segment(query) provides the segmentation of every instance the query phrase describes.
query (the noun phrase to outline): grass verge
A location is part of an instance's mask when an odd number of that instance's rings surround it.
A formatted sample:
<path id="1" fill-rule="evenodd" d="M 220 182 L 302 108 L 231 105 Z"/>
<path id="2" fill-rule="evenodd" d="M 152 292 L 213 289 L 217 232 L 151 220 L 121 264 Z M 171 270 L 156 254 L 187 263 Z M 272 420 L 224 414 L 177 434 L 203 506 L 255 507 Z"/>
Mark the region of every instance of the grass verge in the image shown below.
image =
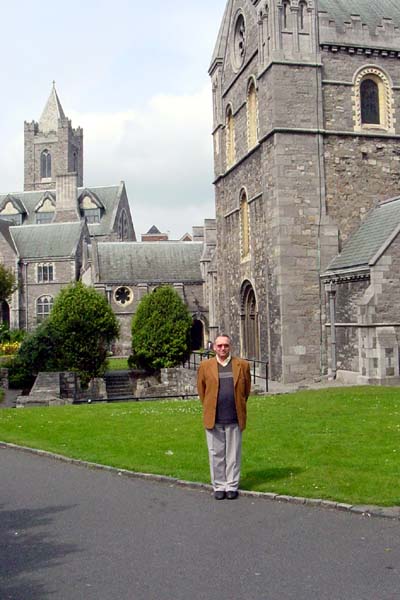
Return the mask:
<path id="1" fill-rule="evenodd" d="M 356 504 L 400 505 L 399 476 L 400 432 L 400 398 L 397 388 L 356 387 L 306 391 L 284 395 L 250 398 L 248 405 L 249 419 L 243 442 L 242 489 L 273 492 L 298 496 L 328 499 Z M 205 438 L 201 420 L 201 409 L 199 401 L 165 401 L 159 402 L 104 404 L 48 408 L 4 409 L 0 412 L 0 440 L 56 452 L 68 456 L 136 471 L 166 475 L 193 481 L 209 482 L 209 474 Z"/>
<path id="2" fill-rule="evenodd" d="M 129 369 L 128 363 L 128 359 L 126 358 L 114 357 L 109 357 L 107 363 L 108 361 L 107 369 L 111 371 L 116 370 L 122 370 Z"/>

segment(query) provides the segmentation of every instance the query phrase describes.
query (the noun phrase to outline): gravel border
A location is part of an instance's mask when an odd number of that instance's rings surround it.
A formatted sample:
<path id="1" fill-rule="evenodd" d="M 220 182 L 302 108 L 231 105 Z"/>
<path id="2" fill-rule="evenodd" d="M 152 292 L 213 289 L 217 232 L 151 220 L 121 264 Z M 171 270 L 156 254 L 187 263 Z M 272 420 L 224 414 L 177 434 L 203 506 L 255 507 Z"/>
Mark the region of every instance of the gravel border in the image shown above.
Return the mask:
<path id="1" fill-rule="evenodd" d="M 317 499 L 278 494 L 267 492 L 257 492 L 240 490 L 240 496 L 259 498 L 274 501 L 318 507 L 348 512 L 368 517 L 376 517 L 400 520 L 400 506 L 387 507 L 383 507 L 371 505 L 354 505 L 321 499 Z M 153 481 L 191 489 L 200 489 L 212 492 L 212 486 L 204 483 L 187 481 L 167 476 L 137 472 L 72 458 L 46 451 L 17 445 L 16 444 L 0 441 L 0 448 L 6 448 L 13 449 L 56 460 L 75 465 L 82 466 L 86 468 L 107 471 L 122 476 Z"/>

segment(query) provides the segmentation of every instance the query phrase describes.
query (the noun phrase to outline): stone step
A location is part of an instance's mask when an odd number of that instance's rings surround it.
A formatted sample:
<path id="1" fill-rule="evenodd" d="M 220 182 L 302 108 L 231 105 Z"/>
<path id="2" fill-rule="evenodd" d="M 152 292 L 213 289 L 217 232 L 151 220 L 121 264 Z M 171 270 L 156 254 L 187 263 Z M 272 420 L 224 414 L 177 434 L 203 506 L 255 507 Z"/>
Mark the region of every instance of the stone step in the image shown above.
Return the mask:
<path id="1" fill-rule="evenodd" d="M 107 395 L 108 399 L 112 398 L 131 397 L 133 396 L 132 387 L 129 372 L 108 372 L 105 376 Z"/>

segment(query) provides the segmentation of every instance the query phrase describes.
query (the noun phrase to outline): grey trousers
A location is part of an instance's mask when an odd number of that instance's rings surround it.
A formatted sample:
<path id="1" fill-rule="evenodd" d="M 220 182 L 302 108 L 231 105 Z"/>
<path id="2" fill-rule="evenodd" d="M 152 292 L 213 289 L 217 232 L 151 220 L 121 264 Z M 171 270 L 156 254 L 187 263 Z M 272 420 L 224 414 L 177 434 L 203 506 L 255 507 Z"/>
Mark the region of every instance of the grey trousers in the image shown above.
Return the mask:
<path id="1" fill-rule="evenodd" d="M 214 491 L 236 491 L 239 487 L 241 455 L 241 447 L 242 433 L 238 424 L 232 424 L 226 425 L 216 424 L 213 429 L 206 429 L 206 435 L 209 457 L 211 480 Z"/>

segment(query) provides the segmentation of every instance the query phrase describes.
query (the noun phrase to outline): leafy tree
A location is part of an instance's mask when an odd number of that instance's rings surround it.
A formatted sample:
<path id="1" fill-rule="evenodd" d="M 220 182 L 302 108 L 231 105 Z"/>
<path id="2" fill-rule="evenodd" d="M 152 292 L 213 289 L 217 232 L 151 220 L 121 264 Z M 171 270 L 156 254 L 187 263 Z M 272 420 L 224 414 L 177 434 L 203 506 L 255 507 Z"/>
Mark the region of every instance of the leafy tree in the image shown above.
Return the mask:
<path id="1" fill-rule="evenodd" d="M 41 371 L 47 371 L 58 370 L 60 367 L 60 358 L 59 354 L 60 340 L 57 332 L 52 325 L 50 320 L 46 320 L 32 333 L 26 336 L 21 345 L 15 358 L 6 365 L 9 370 L 9 383 L 11 388 L 27 388 L 31 387 L 37 374 Z"/>
<path id="2" fill-rule="evenodd" d="M 140 303 L 132 321 L 132 357 L 131 362 L 137 366 L 149 370 L 156 370 L 167 367 L 173 367 L 184 361 L 190 355 L 190 334 L 192 323 L 192 319 L 185 304 L 175 290 L 169 286 L 164 286 L 157 289 L 143 298 Z"/>
<path id="3" fill-rule="evenodd" d="M 91 378 L 100 376 L 105 372 L 109 344 L 119 335 L 119 324 L 104 296 L 100 295 L 95 289 L 78 282 L 70 285 L 63 289 L 56 298 L 49 320 L 53 330 L 57 332 L 58 341 L 59 363 L 65 370 L 75 370 L 80 376 L 82 384 L 86 385 Z"/>
<path id="4" fill-rule="evenodd" d="M 18 287 L 16 281 L 15 275 L 13 271 L 5 266 L 4 264 L 0 263 L 0 302 L 7 300 L 11 295 Z"/>

